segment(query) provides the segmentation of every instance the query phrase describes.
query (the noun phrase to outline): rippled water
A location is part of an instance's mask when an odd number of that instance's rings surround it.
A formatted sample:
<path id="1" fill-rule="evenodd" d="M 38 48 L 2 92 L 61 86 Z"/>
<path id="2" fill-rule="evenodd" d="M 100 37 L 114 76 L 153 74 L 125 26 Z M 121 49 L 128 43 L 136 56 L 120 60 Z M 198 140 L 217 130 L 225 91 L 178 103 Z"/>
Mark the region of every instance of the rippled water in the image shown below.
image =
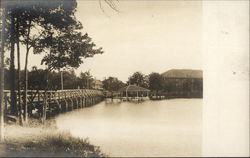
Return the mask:
<path id="1" fill-rule="evenodd" d="M 201 156 L 201 143 L 202 99 L 174 99 L 170 100 L 152 101 L 148 100 L 141 103 L 129 102 L 117 102 L 119 101 L 110 102 L 104 101 L 94 106 L 66 113 L 58 116 L 57 119 L 57 125 L 60 130 L 69 130 L 72 135 L 84 138 L 88 137 L 91 143 L 100 146 L 103 151 L 111 156 Z"/>

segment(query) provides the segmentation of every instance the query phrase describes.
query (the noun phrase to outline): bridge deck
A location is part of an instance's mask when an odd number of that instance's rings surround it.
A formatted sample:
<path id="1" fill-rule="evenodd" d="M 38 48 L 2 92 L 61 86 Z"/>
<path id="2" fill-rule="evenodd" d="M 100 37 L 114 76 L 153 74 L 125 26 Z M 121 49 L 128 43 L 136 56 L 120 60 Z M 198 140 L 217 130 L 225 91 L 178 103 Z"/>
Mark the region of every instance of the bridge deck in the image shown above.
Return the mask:
<path id="1" fill-rule="evenodd" d="M 27 108 L 28 108 L 27 112 L 29 117 L 34 117 L 41 118 L 44 120 L 49 117 L 53 116 L 59 113 L 64 112 L 71 110 L 85 107 L 90 106 L 99 102 L 103 99 L 103 95 L 102 91 L 97 90 L 85 89 L 74 89 L 70 90 L 59 90 L 55 91 L 35 90 L 28 90 L 27 93 Z M 15 91 L 14 95 L 15 101 L 13 106 L 11 106 L 11 94 L 9 90 L 4 90 L 5 109 L 5 113 L 8 117 L 11 112 L 11 108 L 14 107 L 16 112 L 20 104 L 22 107 L 21 113 L 24 114 L 24 91 L 22 90 L 20 94 L 21 98 L 21 102 L 19 104 L 18 100 L 19 100 L 18 96 L 19 96 L 17 91 Z"/>

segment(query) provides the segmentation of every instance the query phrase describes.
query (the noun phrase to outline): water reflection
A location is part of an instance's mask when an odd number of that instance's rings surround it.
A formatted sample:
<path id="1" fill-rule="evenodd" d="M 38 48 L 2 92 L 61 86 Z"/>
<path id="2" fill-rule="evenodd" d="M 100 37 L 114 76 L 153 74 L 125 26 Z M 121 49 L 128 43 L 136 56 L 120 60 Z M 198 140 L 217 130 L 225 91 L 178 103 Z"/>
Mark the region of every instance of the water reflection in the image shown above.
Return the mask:
<path id="1" fill-rule="evenodd" d="M 150 100 L 143 102 L 122 102 L 115 100 L 113 102 L 109 101 L 105 101 L 94 106 L 60 115 L 57 119 L 58 128 L 62 130 L 69 130 L 73 135 L 85 138 L 88 137 L 91 142 L 100 146 L 103 151 L 111 156 L 200 156 L 201 150 L 201 113 L 202 99 L 174 99 L 172 100 L 150 101 Z"/>

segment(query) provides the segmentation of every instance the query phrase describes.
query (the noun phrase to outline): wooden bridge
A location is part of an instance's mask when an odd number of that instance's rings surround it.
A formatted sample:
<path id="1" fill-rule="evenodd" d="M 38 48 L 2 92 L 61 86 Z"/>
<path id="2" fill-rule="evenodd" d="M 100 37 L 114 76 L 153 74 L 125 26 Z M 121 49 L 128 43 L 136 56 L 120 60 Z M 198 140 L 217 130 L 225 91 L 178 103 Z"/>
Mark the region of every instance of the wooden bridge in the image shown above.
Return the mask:
<path id="1" fill-rule="evenodd" d="M 102 91 L 97 90 L 83 89 L 74 89 L 72 90 L 59 90 L 55 91 L 33 90 L 29 90 L 27 96 L 27 103 L 28 107 L 27 111 L 28 117 L 39 118 L 43 119 L 44 120 L 51 117 L 56 115 L 57 114 L 73 110 L 73 109 L 77 109 L 87 107 L 95 104 L 98 103 L 103 100 L 103 95 Z M 11 118 L 10 113 L 11 102 L 10 95 L 10 91 L 6 90 L 4 92 L 5 110 L 5 114 Z M 16 105 L 20 104 L 18 102 L 18 97 L 17 92 L 15 92 L 16 104 Z M 21 91 L 21 97 L 24 97 L 23 93 L 25 92 Z M 24 109 L 22 109 L 22 114 L 24 111 Z M 15 120 L 14 116 L 11 117 Z M 22 102 L 23 98 L 21 98 Z"/>

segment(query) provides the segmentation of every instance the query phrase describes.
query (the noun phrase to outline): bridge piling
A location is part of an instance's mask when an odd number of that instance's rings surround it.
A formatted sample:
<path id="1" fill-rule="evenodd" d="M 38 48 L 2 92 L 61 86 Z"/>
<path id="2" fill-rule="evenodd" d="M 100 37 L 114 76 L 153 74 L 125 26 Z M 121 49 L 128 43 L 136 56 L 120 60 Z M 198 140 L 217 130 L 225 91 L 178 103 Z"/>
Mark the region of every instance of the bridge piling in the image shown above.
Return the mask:
<path id="1" fill-rule="evenodd" d="M 28 115 L 29 117 L 33 117 L 35 116 L 39 118 L 43 122 L 47 119 L 57 114 L 73 110 L 73 109 L 77 109 L 91 106 L 101 101 L 102 99 L 103 94 L 101 91 L 95 90 L 78 89 L 76 90 L 60 90 L 56 91 L 44 90 L 28 90 L 27 102 L 28 104 Z M 11 110 L 10 107 L 11 109 L 10 103 L 11 105 L 10 96 L 10 91 L 6 90 L 4 92 L 5 114 L 11 115 L 10 114 Z M 24 91 L 22 89 L 21 91 L 22 96 L 21 94 L 22 99 L 20 100 L 23 100 Z M 17 102 L 18 104 L 16 105 L 23 104 L 23 102 Z M 17 101 L 20 99 L 16 98 L 15 100 Z M 21 114 L 24 115 L 23 112 L 23 108 Z"/>

